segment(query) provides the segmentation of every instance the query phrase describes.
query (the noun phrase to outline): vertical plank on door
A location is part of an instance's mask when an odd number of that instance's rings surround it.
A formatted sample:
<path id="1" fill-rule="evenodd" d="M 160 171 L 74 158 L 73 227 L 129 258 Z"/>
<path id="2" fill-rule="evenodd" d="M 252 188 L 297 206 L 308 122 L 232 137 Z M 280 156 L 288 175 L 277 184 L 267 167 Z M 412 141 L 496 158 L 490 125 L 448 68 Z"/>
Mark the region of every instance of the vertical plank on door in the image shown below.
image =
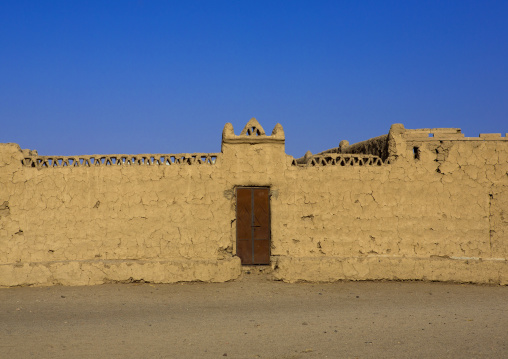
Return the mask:
<path id="1" fill-rule="evenodd" d="M 253 262 L 256 264 L 270 264 L 270 224 L 269 201 L 269 188 L 253 188 L 253 236 L 252 240 L 254 241 L 253 246 Z"/>
<path id="2" fill-rule="evenodd" d="M 252 230 L 251 226 L 252 218 L 252 201 L 251 196 L 252 188 L 237 188 L 237 224 L 236 222 L 237 230 L 237 254 L 241 259 L 243 264 L 253 264 L 253 259 L 252 250 L 253 246 L 252 239 Z"/>

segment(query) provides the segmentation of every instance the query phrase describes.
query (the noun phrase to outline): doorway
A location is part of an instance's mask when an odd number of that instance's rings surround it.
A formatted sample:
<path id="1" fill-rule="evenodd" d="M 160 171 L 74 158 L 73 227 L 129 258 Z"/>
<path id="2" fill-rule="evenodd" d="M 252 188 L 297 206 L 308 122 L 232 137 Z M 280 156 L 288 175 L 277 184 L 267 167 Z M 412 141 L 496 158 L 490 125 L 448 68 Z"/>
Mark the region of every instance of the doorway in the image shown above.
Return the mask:
<path id="1" fill-rule="evenodd" d="M 271 246 L 269 187 L 238 187 L 236 191 L 237 204 L 236 208 L 237 238 L 236 244 L 238 257 L 240 257 L 242 265 L 263 265 L 270 264 L 270 246 Z"/>

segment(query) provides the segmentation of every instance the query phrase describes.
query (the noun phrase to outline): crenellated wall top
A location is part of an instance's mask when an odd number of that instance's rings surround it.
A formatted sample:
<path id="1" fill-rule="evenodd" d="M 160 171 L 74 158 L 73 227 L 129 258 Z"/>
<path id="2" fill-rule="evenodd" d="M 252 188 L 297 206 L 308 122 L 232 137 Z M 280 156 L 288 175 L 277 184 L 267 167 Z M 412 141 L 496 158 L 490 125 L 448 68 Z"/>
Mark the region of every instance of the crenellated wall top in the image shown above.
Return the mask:
<path id="1" fill-rule="evenodd" d="M 398 138 L 410 146 L 418 146 L 422 143 L 439 143 L 443 141 L 500 141 L 504 143 L 508 142 L 508 134 L 503 137 L 500 133 L 486 134 L 481 134 L 477 137 L 465 137 L 460 128 L 437 128 L 407 129 L 401 124 L 393 124 L 388 134 L 350 145 L 347 141 L 341 141 L 340 146 L 314 155 L 309 152 L 303 157 L 298 159 L 292 159 L 291 165 L 300 167 L 329 166 L 380 166 L 392 163 L 397 157 L 399 152 L 405 149 L 395 146 L 394 137 Z M 123 154 L 109 155 L 69 156 L 39 156 L 36 151 L 24 150 L 19 149 L 22 153 L 23 158 L 21 164 L 26 167 L 39 168 L 61 167 L 132 166 L 146 165 L 150 166 L 189 165 L 215 165 L 220 154 L 216 153 L 168 154 L 150 154 L 128 155 Z M 247 123 L 239 135 L 235 135 L 232 123 L 225 123 L 222 135 L 222 155 L 225 144 L 240 144 L 251 145 L 260 144 L 275 145 L 272 150 L 279 151 L 285 155 L 285 136 L 283 128 L 278 122 L 269 136 L 256 119 L 252 118 Z M 243 147 L 239 146 L 232 151 L 245 151 Z M 245 155 L 253 155 L 248 150 Z"/>
<path id="2" fill-rule="evenodd" d="M 115 166 L 159 166 L 182 165 L 212 165 L 216 164 L 218 154 L 214 153 L 194 153 L 192 154 L 150 154 L 128 155 L 123 154 L 115 155 L 99 155 L 77 156 L 39 156 L 37 155 L 25 156 L 22 161 L 22 165 L 26 167 L 40 168 L 63 167 L 93 167 L 100 166 L 104 167 Z"/>

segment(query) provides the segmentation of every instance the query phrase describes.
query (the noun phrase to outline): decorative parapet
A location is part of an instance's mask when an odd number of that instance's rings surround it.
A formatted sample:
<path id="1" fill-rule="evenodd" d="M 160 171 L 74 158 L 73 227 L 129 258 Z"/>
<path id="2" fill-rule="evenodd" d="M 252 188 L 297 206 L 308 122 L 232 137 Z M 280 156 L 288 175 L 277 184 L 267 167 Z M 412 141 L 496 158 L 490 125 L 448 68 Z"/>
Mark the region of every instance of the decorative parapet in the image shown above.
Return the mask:
<path id="1" fill-rule="evenodd" d="M 285 144 L 285 139 L 284 130 L 280 124 L 276 124 L 271 135 L 267 136 L 263 128 L 255 118 L 251 118 L 242 131 L 239 136 L 235 136 L 233 127 L 231 123 L 226 123 L 223 130 L 222 139 L 222 144 L 262 144 L 260 143 Z"/>
<path id="2" fill-rule="evenodd" d="M 299 159 L 294 159 L 292 162 L 292 166 L 308 167 L 323 166 L 339 166 L 343 167 L 360 166 L 380 166 L 390 164 L 390 160 L 388 158 L 384 163 L 379 156 L 363 154 L 349 154 L 331 153 L 324 155 L 313 155 L 308 152 L 305 156 Z"/>
<path id="3" fill-rule="evenodd" d="M 193 154 L 150 154 L 128 155 L 101 155 L 79 156 L 25 156 L 22 162 L 22 166 L 37 168 L 62 167 L 93 167 L 97 166 L 101 167 L 108 166 L 147 166 L 192 165 L 214 165 L 219 154 L 213 153 L 206 154 L 202 153 L 195 153 Z"/>

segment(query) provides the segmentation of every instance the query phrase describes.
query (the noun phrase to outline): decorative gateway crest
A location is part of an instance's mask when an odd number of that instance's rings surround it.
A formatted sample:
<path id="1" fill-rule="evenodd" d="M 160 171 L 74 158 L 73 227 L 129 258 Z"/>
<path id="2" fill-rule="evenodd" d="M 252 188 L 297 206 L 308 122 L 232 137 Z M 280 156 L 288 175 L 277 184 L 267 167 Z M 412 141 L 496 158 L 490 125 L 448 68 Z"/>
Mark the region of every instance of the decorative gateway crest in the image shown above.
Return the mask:
<path id="1" fill-rule="evenodd" d="M 271 135 L 267 136 L 263 128 L 255 118 L 251 118 L 238 136 L 234 134 L 233 124 L 227 122 L 223 130 L 222 139 L 222 143 L 246 143 L 250 144 L 269 143 L 274 143 L 285 144 L 285 136 L 284 131 L 281 125 L 277 123 L 273 130 Z"/>

